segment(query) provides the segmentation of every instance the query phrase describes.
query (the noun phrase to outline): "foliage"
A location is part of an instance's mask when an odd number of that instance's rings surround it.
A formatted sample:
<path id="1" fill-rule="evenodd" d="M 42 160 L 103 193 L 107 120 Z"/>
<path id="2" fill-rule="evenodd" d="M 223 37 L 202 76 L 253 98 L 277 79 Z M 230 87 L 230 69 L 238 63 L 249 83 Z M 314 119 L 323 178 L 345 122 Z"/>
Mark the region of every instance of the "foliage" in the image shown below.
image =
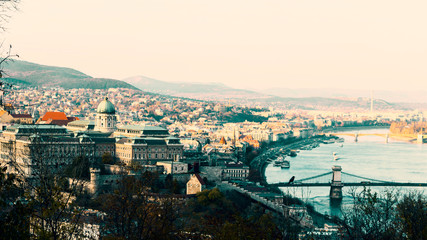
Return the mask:
<path id="1" fill-rule="evenodd" d="M 211 190 L 206 189 L 196 194 L 197 198 L 197 202 L 204 206 L 205 206 L 211 203 L 215 203 L 223 199 L 223 195 L 219 190 L 218 188 L 215 188 Z"/>
<path id="2" fill-rule="evenodd" d="M 113 165 L 115 162 L 113 157 L 110 153 L 106 152 L 102 155 L 102 163 L 104 164 L 108 164 Z"/>
<path id="3" fill-rule="evenodd" d="M 248 198 L 234 191 L 222 192 L 217 188 L 210 190 L 205 190 L 197 194 L 195 199 L 189 203 L 181 216 L 184 218 L 181 228 L 188 232 L 200 233 L 200 240 L 205 236 L 211 236 L 215 239 L 281 239 L 281 231 L 278 224 L 278 218 L 264 212 L 265 209 L 256 204 L 252 203 Z"/>
<path id="4" fill-rule="evenodd" d="M 175 214 L 173 202 L 169 199 L 162 201 L 149 201 L 149 197 L 146 193 L 151 181 L 146 174 L 140 178 L 129 176 L 123 176 L 118 187 L 114 192 L 106 194 L 100 196 L 101 207 L 102 211 L 106 213 L 104 220 L 105 224 L 103 231 L 106 235 L 105 238 L 124 239 L 167 239 L 171 238 L 170 233 L 174 231 L 174 226 L 173 222 L 175 218 Z"/>
<path id="5" fill-rule="evenodd" d="M 0 170 L 0 235 L 2 239 L 22 239 L 29 238 L 30 235 L 29 230 L 29 220 L 30 210 L 25 203 L 20 200 L 22 196 L 18 182 L 15 175 L 6 173 L 7 167 L 1 167 Z"/>
<path id="6" fill-rule="evenodd" d="M 359 194 L 355 190 L 352 194 L 354 201 L 353 206 L 343 212 L 343 219 L 335 219 L 343 228 L 343 233 L 346 238 L 357 239 L 402 239 L 406 236 L 410 239 L 425 239 L 427 235 L 427 199 L 420 193 L 409 193 L 400 198 L 400 194 L 392 190 L 387 190 L 380 194 L 371 192 L 371 189 L 364 188 Z"/>
<path id="7" fill-rule="evenodd" d="M 427 200 L 425 196 L 421 193 L 411 192 L 403 197 L 397 205 L 397 211 L 399 218 L 400 223 L 402 226 L 403 232 L 407 235 L 409 239 L 427 239 Z"/>
<path id="8" fill-rule="evenodd" d="M 65 171 L 65 175 L 72 178 L 77 178 L 87 180 L 91 179 L 90 178 L 90 163 L 89 159 L 83 156 L 79 156 L 75 158 L 74 157 L 72 164 L 66 167 Z"/>

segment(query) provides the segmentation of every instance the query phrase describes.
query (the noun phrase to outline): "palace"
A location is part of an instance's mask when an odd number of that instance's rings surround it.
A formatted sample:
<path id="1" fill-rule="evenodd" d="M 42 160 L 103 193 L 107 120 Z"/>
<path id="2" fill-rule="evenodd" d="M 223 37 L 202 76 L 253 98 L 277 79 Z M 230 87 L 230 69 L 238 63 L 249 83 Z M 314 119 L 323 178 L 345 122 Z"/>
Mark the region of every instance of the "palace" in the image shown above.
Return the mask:
<path id="1" fill-rule="evenodd" d="M 135 125 L 117 126 L 116 110 L 113 104 L 106 98 L 97 106 L 95 121 L 79 120 L 68 123 L 65 127 L 55 125 L 41 124 L 22 125 L 18 124 L 10 126 L 0 134 L 0 163 L 16 164 L 29 176 L 34 175 L 33 168 L 43 159 L 52 169 L 71 164 L 74 159 L 79 156 L 85 156 L 93 163 L 101 160 L 102 156 L 109 155 L 118 162 L 127 165 L 153 165 L 160 161 L 170 161 L 177 160 L 183 156 L 183 146 L 178 138 L 170 136 L 168 130 L 160 127 Z"/>

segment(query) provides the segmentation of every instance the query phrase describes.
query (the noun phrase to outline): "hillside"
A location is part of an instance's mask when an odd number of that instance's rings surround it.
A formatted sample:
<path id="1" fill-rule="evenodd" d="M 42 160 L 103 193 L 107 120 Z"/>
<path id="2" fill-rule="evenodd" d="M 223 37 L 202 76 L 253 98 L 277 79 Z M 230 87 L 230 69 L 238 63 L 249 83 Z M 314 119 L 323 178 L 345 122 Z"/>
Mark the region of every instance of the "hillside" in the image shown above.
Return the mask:
<path id="1" fill-rule="evenodd" d="M 319 97 L 326 98 L 354 98 L 363 97 L 370 98 L 372 93 L 375 99 L 382 99 L 389 102 L 422 103 L 427 103 L 427 91 L 422 89 L 418 89 L 411 91 L 403 91 L 379 90 L 375 90 L 372 92 L 370 90 L 345 89 L 327 88 L 322 89 L 308 88 L 288 89 L 290 88 L 269 88 L 271 89 L 260 90 L 263 94 L 272 95 L 280 97 L 293 98 Z"/>
<path id="2" fill-rule="evenodd" d="M 113 79 L 101 78 L 94 78 L 74 69 L 61 67 L 48 66 L 22 61 L 15 60 L 17 61 L 9 62 L 4 65 L 5 76 L 4 76 L 3 80 L 10 82 L 16 85 L 24 86 L 39 87 L 61 87 L 65 89 L 78 88 L 100 89 L 117 88 L 121 88 L 138 89 L 133 86 L 125 82 Z"/>
<path id="3" fill-rule="evenodd" d="M 162 81 L 142 76 L 137 76 L 123 79 L 123 81 L 133 85 L 141 90 L 156 93 L 173 96 L 190 98 L 208 100 L 219 100 L 236 99 L 245 98 L 254 99 L 270 97 L 268 95 L 252 91 L 239 89 L 234 89 L 220 83 L 195 83 L 173 82 Z"/>
<path id="4" fill-rule="evenodd" d="M 263 93 L 247 90 L 232 88 L 220 83 L 179 83 L 162 81 L 142 76 L 128 78 L 123 80 L 145 91 L 174 96 L 205 100 L 224 101 L 232 100 L 234 104 L 255 105 L 282 107 L 289 109 L 324 110 L 370 110 L 370 98 L 353 97 L 351 98 L 344 94 L 340 96 L 332 94 L 333 90 L 327 90 L 325 91 L 317 89 L 317 93 L 314 89 L 304 91 L 288 89 L 281 89 L 269 92 L 276 94 Z M 400 104 L 392 103 L 379 99 L 375 99 L 374 104 L 376 110 L 408 110 L 411 106 L 401 106 Z M 362 94 L 364 92 L 360 91 L 356 93 Z M 323 97 L 316 97 L 320 95 Z"/>

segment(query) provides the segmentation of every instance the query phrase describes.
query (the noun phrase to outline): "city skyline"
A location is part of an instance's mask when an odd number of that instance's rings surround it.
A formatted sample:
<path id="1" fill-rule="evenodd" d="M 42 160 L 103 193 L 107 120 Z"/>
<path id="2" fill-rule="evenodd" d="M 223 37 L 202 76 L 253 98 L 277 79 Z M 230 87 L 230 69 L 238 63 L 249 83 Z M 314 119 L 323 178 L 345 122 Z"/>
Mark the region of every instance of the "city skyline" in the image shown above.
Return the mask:
<path id="1" fill-rule="evenodd" d="M 422 68 L 427 62 L 425 57 L 427 33 L 420 30 L 427 17 L 423 13 L 427 3 L 420 1 L 405 3 L 394 1 L 361 2 L 313 1 L 271 1 L 267 3 L 256 1 L 211 2 L 189 1 L 129 1 L 119 4 L 108 1 L 75 1 L 68 3 L 45 0 L 36 2 L 24 1 L 19 4 L 20 11 L 13 13 L 4 36 L 4 43 L 14 45 L 14 51 L 24 60 L 41 64 L 73 68 L 95 77 L 122 79 L 138 75 L 142 75 L 165 81 L 180 82 L 220 82 L 232 87 L 248 89 L 287 88 L 334 88 L 376 90 L 419 90 L 427 87 L 423 80 L 427 77 L 427 72 Z"/>

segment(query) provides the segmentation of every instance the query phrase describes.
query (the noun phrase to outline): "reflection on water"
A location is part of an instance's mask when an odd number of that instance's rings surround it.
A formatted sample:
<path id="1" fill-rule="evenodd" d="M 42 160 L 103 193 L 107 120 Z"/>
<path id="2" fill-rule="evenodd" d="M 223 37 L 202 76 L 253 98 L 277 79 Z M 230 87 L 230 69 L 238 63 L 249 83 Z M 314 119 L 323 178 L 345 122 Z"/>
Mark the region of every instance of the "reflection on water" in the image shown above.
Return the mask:
<path id="1" fill-rule="evenodd" d="M 321 144 L 320 147 L 310 150 L 301 150 L 297 157 L 286 159 L 291 161 L 291 167 L 288 169 L 282 169 L 271 164 L 266 168 L 266 178 L 268 183 L 287 182 L 294 175 L 296 180 L 305 178 L 328 172 L 330 172 L 333 165 L 340 165 L 343 172 L 374 179 L 387 181 L 408 182 L 427 182 L 427 145 L 416 144 L 389 139 L 389 143 L 385 143 L 385 138 L 377 136 L 359 136 L 359 141 L 354 143 L 354 137 L 346 136 L 342 136 L 345 140 L 341 147 L 341 143 L 329 144 Z M 301 188 L 296 187 L 292 188 L 282 188 L 283 192 L 302 198 L 315 206 L 316 210 L 322 213 L 326 212 L 335 215 L 339 212 L 339 206 L 331 206 L 329 199 L 329 187 L 305 187 Z M 352 189 L 344 186 L 343 191 L 344 196 L 342 206 L 348 206 L 353 201 L 349 194 Z M 368 133 L 387 133 L 388 129 L 374 129 L 370 130 L 362 130 L 353 132 Z M 342 181 L 353 182 L 362 180 L 353 178 L 343 174 Z M 331 177 L 329 174 L 328 177 L 320 178 L 316 181 L 323 182 L 329 182 Z M 334 160 L 333 153 L 339 156 L 339 160 Z M 383 190 L 384 188 L 377 187 L 372 190 Z M 410 188 L 422 191 L 424 188 Z M 402 191 L 407 191 L 408 188 L 402 188 Z"/>

